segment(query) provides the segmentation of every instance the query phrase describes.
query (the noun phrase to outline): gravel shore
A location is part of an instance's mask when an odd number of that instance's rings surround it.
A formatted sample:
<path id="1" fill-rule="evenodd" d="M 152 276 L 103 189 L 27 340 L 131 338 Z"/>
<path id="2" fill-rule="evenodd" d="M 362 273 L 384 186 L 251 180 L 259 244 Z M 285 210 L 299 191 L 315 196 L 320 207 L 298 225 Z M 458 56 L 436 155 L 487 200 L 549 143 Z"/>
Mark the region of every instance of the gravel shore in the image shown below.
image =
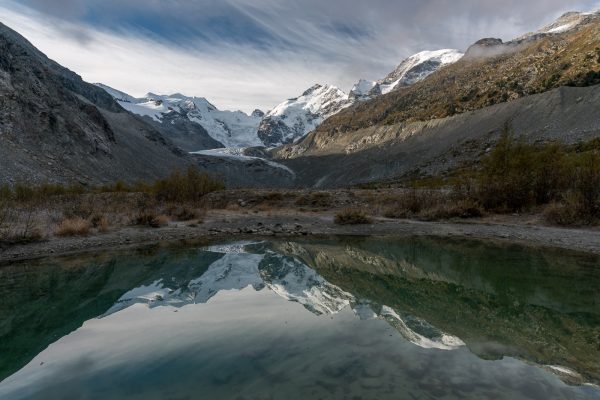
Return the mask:
<path id="1" fill-rule="evenodd" d="M 7 247 L 0 250 L 0 263 L 78 253 L 142 247 L 147 245 L 191 240 L 213 242 L 253 238 L 313 236 L 361 235 L 384 236 L 419 236 L 460 237 L 540 247 L 549 247 L 600 255 L 600 230 L 595 228 L 589 229 L 566 229 L 526 223 L 516 218 L 499 221 L 492 221 L 484 219 L 431 222 L 378 218 L 370 225 L 337 225 L 333 223 L 333 215 L 329 213 L 303 213 L 284 211 L 261 213 L 242 213 L 226 211 L 211 212 L 202 224 L 173 223 L 163 228 L 147 228 L 129 227 L 91 236 L 77 237 L 51 237 L 44 241 Z"/>

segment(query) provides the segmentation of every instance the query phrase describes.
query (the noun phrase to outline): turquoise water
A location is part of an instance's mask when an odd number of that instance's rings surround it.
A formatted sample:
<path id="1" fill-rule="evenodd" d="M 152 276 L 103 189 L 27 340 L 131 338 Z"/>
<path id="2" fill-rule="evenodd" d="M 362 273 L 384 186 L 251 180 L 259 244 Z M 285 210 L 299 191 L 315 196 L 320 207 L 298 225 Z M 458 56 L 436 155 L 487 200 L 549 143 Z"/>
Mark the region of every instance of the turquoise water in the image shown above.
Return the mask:
<path id="1" fill-rule="evenodd" d="M 345 239 L 232 243 L 212 247 L 158 248 L 132 253 L 110 253 L 0 266 L 0 399 L 480 399 L 600 399 L 600 266 L 597 258 L 550 251 L 425 238 L 399 239 Z"/>

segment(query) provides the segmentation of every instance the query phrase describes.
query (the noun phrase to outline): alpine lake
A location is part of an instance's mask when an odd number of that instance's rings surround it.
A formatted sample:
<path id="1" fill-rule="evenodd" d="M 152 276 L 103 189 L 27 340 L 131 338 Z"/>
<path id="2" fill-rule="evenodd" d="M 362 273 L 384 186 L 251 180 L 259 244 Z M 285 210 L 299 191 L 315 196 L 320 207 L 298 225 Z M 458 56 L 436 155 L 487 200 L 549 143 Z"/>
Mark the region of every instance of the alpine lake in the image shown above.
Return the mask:
<path id="1" fill-rule="evenodd" d="M 600 399 L 600 258 L 589 255 L 457 239 L 356 237 L 223 243 L 219 245 L 152 246 L 141 250 L 105 252 L 0 265 L 0 400 L 39 399 L 170 399 L 553 399 Z"/>

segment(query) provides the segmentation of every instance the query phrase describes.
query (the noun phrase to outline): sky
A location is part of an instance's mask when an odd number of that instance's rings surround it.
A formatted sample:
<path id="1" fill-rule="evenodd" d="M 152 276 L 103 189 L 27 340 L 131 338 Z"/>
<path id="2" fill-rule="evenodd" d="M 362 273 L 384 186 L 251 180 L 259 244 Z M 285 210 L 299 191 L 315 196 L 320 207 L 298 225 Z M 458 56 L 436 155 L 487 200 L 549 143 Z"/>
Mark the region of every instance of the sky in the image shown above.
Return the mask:
<path id="1" fill-rule="evenodd" d="M 600 0 L 285 0 L 0 0 L 0 21 L 20 33 L 51 58 L 79 74 L 88 82 L 100 82 L 138 97 L 150 92 L 163 94 L 182 93 L 191 96 L 205 97 L 219 108 L 250 112 L 257 107 L 266 111 L 288 98 L 296 97 L 316 83 L 332 84 L 348 92 L 360 78 L 372 80 L 381 79 L 406 57 L 419 51 L 452 48 L 463 50 L 482 37 L 497 37 L 508 40 L 538 29 L 570 10 L 588 11 L 600 8 Z"/>

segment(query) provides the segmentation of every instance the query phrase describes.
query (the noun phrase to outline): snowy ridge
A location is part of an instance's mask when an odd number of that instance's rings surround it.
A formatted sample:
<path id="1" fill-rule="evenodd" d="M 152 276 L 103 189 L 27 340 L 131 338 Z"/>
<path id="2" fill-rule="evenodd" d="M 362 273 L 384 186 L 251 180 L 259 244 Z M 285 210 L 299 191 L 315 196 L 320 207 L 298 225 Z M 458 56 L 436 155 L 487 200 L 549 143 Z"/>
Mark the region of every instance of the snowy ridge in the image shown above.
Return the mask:
<path id="1" fill-rule="evenodd" d="M 409 86 L 423 80 L 433 73 L 443 67 L 455 63 L 465 55 L 457 49 L 443 49 L 435 51 L 423 51 L 413 55 L 402 61 L 395 70 L 383 79 L 378 81 L 370 81 L 362 80 L 355 84 L 349 96 L 358 100 L 367 100 L 382 94 L 386 94 L 398 87 Z"/>
<path id="2" fill-rule="evenodd" d="M 544 27 L 535 33 L 539 34 L 556 34 L 566 32 L 575 28 L 593 19 L 600 17 L 600 10 L 596 10 L 591 12 L 569 12 L 564 14 L 554 22 Z"/>
<path id="3" fill-rule="evenodd" d="M 177 118 L 186 118 L 202 126 L 212 138 L 228 147 L 242 147 L 261 146 L 262 144 L 256 133 L 262 118 L 261 112 L 257 110 L 250 115 L 240 111 L 223 111 L 218 109 L 206 99 L 202 97 L 189 97 L 178 93 L 166 96 L 149 93 L 141 98 L 136 98 L 102 84 L 96 84 L 114 97 L 123 108 L 135 114 L 151 117 L 156 121 L 162 123 L 168 114 L 171 118 L 174 113 Z"/>
<path id="4" fill-rule="evenodd" d="M 419 347 L 430 349 L 449 350 L 455 350 L 466 345 L 460 338 L 443 333 L 423 320 L 413 317 L 410 324 L 404 319 L 394 310 L 387 306 L 383 306 L 381 312 L 381 317 L 387 321 L 408 340 Z M 416 329 L 422 330 L 428 332 L 427 336 L 416 331 Z"/>
<path id="5" fill-rule="evenodd" d="M 258 136 L 266 146 L 271 147 L 294 142 L 316 128 L 322 121 L 354 103 L 345 92 L 334 86 L 317 84 L 310 88 L 297 98 L 290 99 L 278 105 L 266 114 L 258 129 Z"/>
<path id="6" fill-rule="evenodd" d="M 133 103 L 137 102 L 138 99 L 134 98 L 134 97 L 127 94 L 118 90 L 112 88 L 108 86 L 101 83 L 95 83 L 94 85 L 99 87 L 103 89 L 108 93 L 116 100 L 120 103 L 123 102 Z"/>

